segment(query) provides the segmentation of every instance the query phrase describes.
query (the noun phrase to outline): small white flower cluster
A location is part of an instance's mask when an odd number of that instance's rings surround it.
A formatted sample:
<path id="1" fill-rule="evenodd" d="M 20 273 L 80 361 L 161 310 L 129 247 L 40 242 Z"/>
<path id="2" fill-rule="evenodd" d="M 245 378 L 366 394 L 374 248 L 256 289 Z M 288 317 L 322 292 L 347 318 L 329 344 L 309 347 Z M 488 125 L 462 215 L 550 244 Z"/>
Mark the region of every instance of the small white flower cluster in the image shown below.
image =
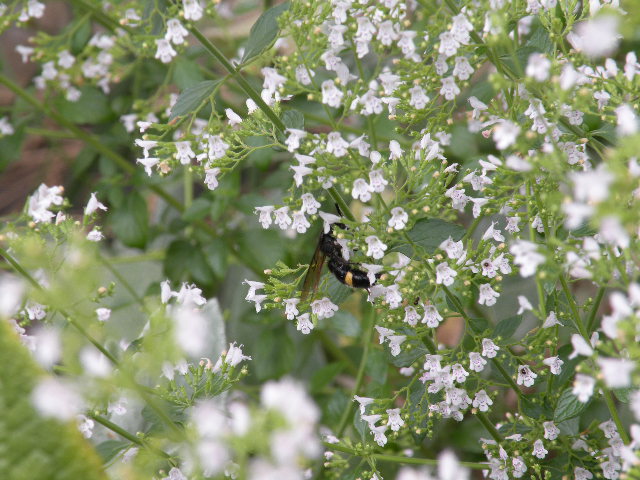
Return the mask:
<path id="1" fill-rule="evenodd" d="M 287 378 L 266 383 L 261 390 L 260 397 L 261 409 L 252 410 L 243 402 L 237 400 L 230 402 L 224 410 L 215 402 L 208 400 L 198 404 L 190 411 L 192 425 L 197 434 L 193 449 L 202 473 L 207 477 L 236 470 L 233 445 L 234 439 L 241 440 L 252 435 L 252 442 L 263 441 L 269 452 L 268 456 L 256 455 L 252 457 L 247 478 L 253 479 L 266 478 L 280 478 L 280 474 L 286 472 L 287 478 L 303 478 L 305 463 L 318 457 L 320 453 L 320 444 L 316 429 L 321 413 L 299 383 L 291 379 Z M 272 430 L 256 430 L 256 426 L 264 426 L 268 415 L 273 415 L 278 418 L 268 423 L 274 426 Z M 195 474 L 194 465 L 183 468 L 186 472 Z M 257 433 L 265 438 L 256 437 Z"/>

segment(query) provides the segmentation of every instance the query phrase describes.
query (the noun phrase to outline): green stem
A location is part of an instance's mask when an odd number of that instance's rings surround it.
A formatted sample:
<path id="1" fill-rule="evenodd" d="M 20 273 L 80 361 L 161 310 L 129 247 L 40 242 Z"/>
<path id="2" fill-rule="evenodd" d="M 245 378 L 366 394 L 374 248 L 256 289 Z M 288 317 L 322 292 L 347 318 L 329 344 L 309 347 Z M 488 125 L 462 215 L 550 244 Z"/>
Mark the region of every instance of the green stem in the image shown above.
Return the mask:
<path id="1" fill-rule="evenodd" d="M 135 444 L 141 447 L 149 450 L 165 458 L 167 458 L 172 465 L 176 466 L 177 464 L 170 454 L 158 448 L 148 444 L 135 435 L 134 435 L 102 416 L 89 412 L 88 411 L 87 416 L 108 429 Z"/>
<path id="2" fill-rule="evenodd" d="M 493 358 L 492 363 L 505 379 L 518 396 L 522 399 L 524 399 L 522 392 L 515 381 L 509 374 L 500 362 Z"/>
<path id="3" fill-rule="evenodd" d="M 476 416 L 483 425 L 487 430 L 494 440 L 500 444 L 503 440 L 502 437 L 498 431 L 488 418 L 483 412 L 476 412 Z"/>
<path id="4" fill-rule="evenodd" d="M 356 221 L 355 217 L 348 206 L 343 198 L 340 194 L 335 187 L 331 187 L 326 190 L 338 206 L 342 212 L 342 214 L 350 221 L 354 222 Z"/>
<path id="5" fill-rule="evenodd" d="M 572 312 L 573 320 L 576 327 L 579 332 L 588 343 L 589 341 L 589 336 L 586 330 L 579 313 L 577 305 L 574 298 L 570 291 L 568 284 L 564 276 L 562 273 L 559 277 L 562 288 L 564 292 Z"/>
<path id="6" fill-rule="evenodd" d="M 587 324 L 587 332 L 593 332 L 596 326 L 595 321 L 598 309 L 606 291 L 606 287 L 600 286 L 598 290 L 592 307 L 588 317 Z"/>
<path id="7" fill-rule="evenodd" d="M 337 436 L 341 437 L 345 430 L 350 416 L 354 407 L 354 401 L 353 397 L 358 394 L 364 378 L 364 373 L 370 349 L 373 334 L 374 318 L 374 314 L 372 310 L 371 314 L 366 316 L 365 337 L 363 338 L 364 348 L 354 386 L 351 394 L 349 398 L 349 404 L 342 414 L 337 430 Z"/>
<path id="8" fill-rule="evenodd" d="M 286 129 L 285 125 L 272 109 L 266 104 L 259 94 L 244 78 L 239 71 L 214 44 L 207 39 L 195 26 L 189 26 L 188 29 L 207 51 L 222 64 L 225 69 L 236 81 L 243 90 L 258 106 L 272 122 L 275 127 L 281 132 L 284 133 Z"/>
<path id="9" fill-rule="evenodd" d="M 621 421 L 610 391 L 603 388 L 603 395 L 608 408 L 611 415 L 617 428 L 619 434 L 621 438 L 625 444 L 629 444 L 630 440 L 624 426 Z"/>

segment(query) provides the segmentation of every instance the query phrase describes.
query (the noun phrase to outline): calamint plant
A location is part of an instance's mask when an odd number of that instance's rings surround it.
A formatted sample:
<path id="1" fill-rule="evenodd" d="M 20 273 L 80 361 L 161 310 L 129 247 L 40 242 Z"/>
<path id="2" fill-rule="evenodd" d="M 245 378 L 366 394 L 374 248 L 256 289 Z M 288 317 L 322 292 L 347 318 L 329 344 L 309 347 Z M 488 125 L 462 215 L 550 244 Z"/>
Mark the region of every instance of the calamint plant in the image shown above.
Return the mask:
<path id="1" fill-rule="evenodd" d="M 29 161 L 28 143 L 38 139 L 51 148 L 50 164 L 68 158 L 64 176 L 32 184 L 22 211 L 4 215 L 0 233 L 0 354 L 4 424 L 5 478 L 304 479 L 614 479 L 640 477 L 640 161 L 640 62 L 640 4 L 630 0 L 292 0 L 281 3 L 231 0 L 69 1 L 57 6 L 32 0 L 0 3 L 0 34 L 26 30 L 28 39 L 14 47 L 0 75 L 0 83 L 13 100 L 0 110 L 0 165 L 7 178 L 16 164 Z M 54 33 L 41 22 L 58 8 L 67 16 Z M 14 75 L 27 67 L 36 73 L 20 82 Z"/>

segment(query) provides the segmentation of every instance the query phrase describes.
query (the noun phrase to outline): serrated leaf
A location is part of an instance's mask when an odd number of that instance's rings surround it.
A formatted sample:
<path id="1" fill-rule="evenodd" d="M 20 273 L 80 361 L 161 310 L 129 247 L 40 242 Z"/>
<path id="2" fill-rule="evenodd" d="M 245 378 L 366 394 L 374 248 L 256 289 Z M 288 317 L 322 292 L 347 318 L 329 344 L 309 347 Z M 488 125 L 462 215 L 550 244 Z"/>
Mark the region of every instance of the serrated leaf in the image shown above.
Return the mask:
<path id="1" fill-rule="evenodd" d="M 2 415 L 0 419 L 0 445 L 2 445 L 2 479 L 107 480 L 99 457 L 78 431 L 75 420 L 65 422 L 43 417 L 34 409 L 30 400 L 34 388 L 44 375 L 35 364 L 32 357 L 21 343 L 7 321 L 0 321 L 0 359 L 2 366 L 0 373 L 0 404 L 2 408 Z"/>
<path id="2" fill-rule="evenodd" d="M 462 226 L 439 219 L 430 219 L 424 218 L 417 221 L 411 229 L 407 233 L 412 242 L 423 248 L 428 253 L 434 253 L 441 243 L 450 237 L 455 241 L 459 240 L 465 235 L 465 230 Z M 413 248 L 411 243 L 404 243 L 394 247 L 390 250 L 400 252 L 410 257 L 414 255 Z"/>
<path id="3" fill-rule="evenodd" d="M 572 389 L 569 388 L 563 391 L 563 392 L 558 400 L 554 413 L 554 421 L 557 423 L 564 421 L 577 416 L 587 408 L 591 400 L 587 402 L 582 402 L 572 393 Z"/>
<path id="4" fill-rule="evenodd" d="M 522 315 L 514 315 L 516 316 L 509 317 L 500 321 L 495 327 L 492 334 L 493 338 L 501 337 L 503 340 L 507 340 L 511 339 L 522 322 Z"/>
<path id="5" fill-rule="evenodd" d="M 290 109 L 283 112 L 281 119 L 287 128 L 303 130 L 304 128 L 304 116 L 301 112 L 297 110 Z"/>
<path id="6" fill-rule="evenodd" d="M 251 28 L 249 36 L 241 62 L 244 64 L 250 60 L 258 56 L 272 45 L 276 39 L 279 32 L 279 28 L 277 19 L 284 11 L 288 10 L 290 5 L 288 1 L 275 6 L 267 10 L 262 14 Z"/>
<path id="7" fill-rule="evenodd" d="M 176 102 L 172 108 L 170 116 L 170 121 L 175 118 L 193 113 L 196 113 L 206 100 L 210 97 L 221 82 L 221 80 L 207 80 L 209 81 L 204 81 L 190 87 L 181 92 Z"/>
<path id="8" fill-rule="evenodd" d="M 370 350 L 365 367 L 365 371 L 368 376 L 370 376 L 373 383 L 382 384 L 386 382 L 388 368 L 387 355 L 383 350 Z"/>
<path id="9" fill-rule="evenodd" d="M 421 344 L 415 342 L 411 342 L 411 348 L 407 349 L 404 343 L 400 353 L 400 354 L 394 357 L 390 356 L 389 360 L 394 366 L 399 367 L 406 367 L 410 366 L 419 358 L 429 353 L 428 349 Z"/>

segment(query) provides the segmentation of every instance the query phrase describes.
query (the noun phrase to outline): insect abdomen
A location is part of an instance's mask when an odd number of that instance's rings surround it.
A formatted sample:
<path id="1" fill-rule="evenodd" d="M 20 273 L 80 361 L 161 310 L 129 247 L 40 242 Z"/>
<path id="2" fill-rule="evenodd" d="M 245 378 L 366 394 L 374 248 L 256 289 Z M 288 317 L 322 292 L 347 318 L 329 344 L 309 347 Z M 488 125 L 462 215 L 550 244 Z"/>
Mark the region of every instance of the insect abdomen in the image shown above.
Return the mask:
<path id="1" fill-rule="evenodd" d="M 361 270 L 352 267 L 347 262 L 339 260 L 335 258 L 331 258 L 328 263 L 328 268 L 340 282 L 355 288 L 369 288 L 371 285 L 367 273 Z"/>

